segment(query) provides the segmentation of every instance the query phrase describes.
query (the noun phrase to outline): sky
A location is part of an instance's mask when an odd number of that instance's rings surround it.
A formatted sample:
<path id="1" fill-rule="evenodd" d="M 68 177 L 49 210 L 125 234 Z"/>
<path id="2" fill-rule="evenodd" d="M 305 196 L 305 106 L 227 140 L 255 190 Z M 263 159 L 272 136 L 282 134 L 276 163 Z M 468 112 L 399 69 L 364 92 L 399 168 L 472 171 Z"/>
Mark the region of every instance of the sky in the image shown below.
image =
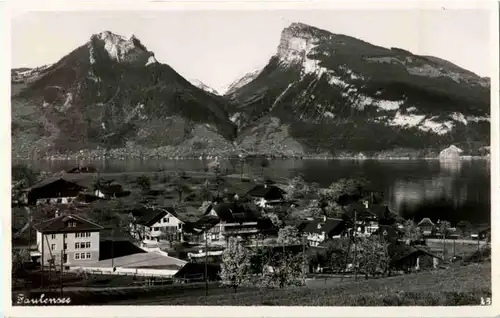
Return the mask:
<path id="1" fill-rule="evenodd" d="M 56 62 L 65 55 L 88 41 L 92 35 L 106 30 L 128 37 L 134 34 L 155 56 L 158 61 L 169 65 L 188 80 L 197 79 L 223 94 L 230 84 L 247 73 L 263 67 L 276 52 L 282 30 L 293 22 L 301 22 L 339 34 L 349 35 L 382 47 L 396 47 L 408 50 L 415 54 L 436 56 L 450 61 L 481 76 L 490 76 L 490 33 L 490 12 L 486 9 L 477 8 L 473 9 L 430 9 L 358 10 L 354 9 L 314 10 L 207 11 L 166 11 L 32 12 L 13 17 L 11 27 L 11 67 L 34 67 Z"/>

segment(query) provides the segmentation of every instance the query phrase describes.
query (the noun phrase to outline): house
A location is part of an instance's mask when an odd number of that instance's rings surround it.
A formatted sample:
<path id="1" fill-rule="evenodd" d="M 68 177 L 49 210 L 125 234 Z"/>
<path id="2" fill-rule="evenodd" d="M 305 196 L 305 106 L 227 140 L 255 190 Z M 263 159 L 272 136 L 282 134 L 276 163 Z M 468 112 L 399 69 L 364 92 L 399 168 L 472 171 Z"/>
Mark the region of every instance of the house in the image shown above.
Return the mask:
<path id="1" fill-rule="evenodd" d="M 285 197 L 286 191 L 276 186 L 272 185 L 264 184 L 260 184 L 262 185 L 257 185 L 248 191 L 246 195 L 252 198 L 257 205 L 261 207 L 266 207 L 267 203 L 283 201 Z"/>
<path id="2" fill-rule="evenodd" d="M 55 177 L 47 179 L 34 185 L 28 190 L 27 199 L 29 205 L 52 204 L 67 204 L 72 202 L 79 194 L 88 189 L 91 183 L 91 179 L 79 177 L 78 178 L 66 176 L 62 176 L 60 177 Z"/>
<path id="3" fill-rule="evenodd" d="M 381 237 L 383 237 L 385 241 L 390 242 L 397 242 L 401 236 L 401 232 L 397 227 L 386 225 L 379 225 L 378 229 L 374 231 L 371 235 L 381 235 Z"/>
<path id="4" fill-rule="evenodd" d="M 99 181 L 95 186 L 94 195 L 97 197 L 106 199 L 113 198 L 124 197 L 128 196 L 132 193 L 123 189 L 122 185 L 121 185 L 117 183 L 113 181 L 115 180 L 112 180 L 108 181 Z"/>
<path id="5" fill-rule="evenodd" d="M 316 218 L 310 221 L 305 227 L 303 231 L 307 238 L 309 245 L 313 246 L 317 246 L 321 243 L 329 238 L 338 237 L 342 235 L 345 230 L 345 224 L 344 220 L 340 219 L 330 218 L 322 217 L 324 218 Z"/>
<path id="6" fill-rule="evenodd" d="M 423 237 L 424 236 L 430 236 L 434 234 L 436 230 L 436 225 L 428 218 L 424 218 L 416 225 L 421 229 Z"/>
<path id="7" fill-rule="evenodd" d="M 212 217 L 205 220 L 212 226 L 207 230 L 209 240 L 216 241 L 220 241 L 231 236 L 250 236 L 259 233 L 259 220 L 261 219 L 261 215 L 257 207 L 251 203 L 223 202 L 209 207 L 205 216 Z M 219 221 L 215 224 L 213 224 L 215 218 Z"/>
<path id="8" fill-rule="evenodd" d="M 67 265 L 91 263 L 99 260 L 100 232 L 103 228 L 102 226 L 76 215 L 61 215 L 54 218 L 42 222 L 33 226 L 36 230 L 36 236 L 37 248 L 41 255 L 41 264 L 46 265 L 53 264 L 57 266 L 61 264 L 61 255 L 63 258 L 63 264 Z"/>
<path id="9" fill-rule="evenodd" d="M 388 251 L 390 259 L 390 263 L 391 267 L 397 270 L 402 270 L 407 271 L 418 270 L 424 267 L 428 267 L 437 268 L 439 261 L 443 259 L 427 251 L 422 248 L 414 246 L 410 246 L 403 244 L 397 244 L 395 245 L 389 245 Z M 424 264 L 424 260 L 426 261 L 427 265 Z"/>
<path id="10" fill-rule="evenodd" d="M 183 228 L 184 222 L 180 220 L 172 207 L 159 208 L 155 207 L 154 208 L 142 207 L 142 208 L 133 209 L 130 212 L 134 218 L 134 223 L 130 225 L 131 229 L 132 235 L 144 243 L 158 242 L 161 240 L 168 240 L 177 241 L 183 239 Z"/>
<path id="11" fill-rule="evenodd" d="M 91 165 L 87 166 L 83 166 L 75 167 L 67 171 L 67 173 L 96 173 L 97 171 L 97 170 L 94 166 L 90 166 Z"/>
<path id="12" fill-rule="evenodd" d="M 212 264 L 208 264 L 196 263 L 186 263 L 173 277 L 174 280 L 180 283 L 197 282 L 201 282 L 205 281 L 205 272 L 209 281 L 216 281 L 220 279 L 219 275 L 220 269 L 220 265 Z"/>
<path id="13" fill-rule="evenodd" d="M 478 229 L 472 232 L 470 236 L 474 239 L 483 240 L 487 239 L 491 234 L 491 229 L 488 225 L 487 227 L 481 227 Z"/>

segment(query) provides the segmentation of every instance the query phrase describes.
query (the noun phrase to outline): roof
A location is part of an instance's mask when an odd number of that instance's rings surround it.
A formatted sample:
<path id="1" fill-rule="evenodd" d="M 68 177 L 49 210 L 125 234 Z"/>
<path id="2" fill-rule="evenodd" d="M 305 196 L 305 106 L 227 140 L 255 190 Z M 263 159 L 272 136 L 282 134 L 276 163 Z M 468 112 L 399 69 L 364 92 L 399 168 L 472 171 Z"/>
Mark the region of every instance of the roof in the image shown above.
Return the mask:
<path id="1" fill-rule="evenodd" d="M 75 184 L 85 188 L 90 188 L 96 181 L 93 176 L 77 174 L 61 174 L 56 176 L 50 177 L 41 181 L 34 185 L 30 188 L 31 190 L 41 188 L 50 184 L 57 182 L 63 181 Z"/>
<path id="2" fill-rule="evenodd" d="M 179 269 L 186 264 L 186 261 L 181 260 L 173 257 L 167 256 L 152 252 L 148 252 L 146 253 L 137 253 L 119 257 L 116 257 L 112 259 L 108 259 L 89 264 L 89 266 L 96 267 L 111 267 L 112 263 L 115 267 L 132 268 L 167 268 L 172 269 L 174 268 Z"/>
<path id="3" fill-rule="evenodd" d="M 201 263 L 187 263 L 172 277 L 177 278 L 189 278 L 189 276 L 193 275 L 193 276 L 202 274 L 204 277 L 205 269 L 205 264 Z M 208 264 L 206 264 L 207 274 L 208 277 L 217 277 L 220 270 L 220 265 Z"/>
<path id="4" fill-rule="evenodd" d="M 229 202 L 224 202 L 216 205 L 212 207 L 215 212 L 220 220 L 226 222 L 244 222 L 257 221 L 261 216 L 259 210 L 256 205 L 251 203 Z"/>
<path id="5" fill-rule="evenodd" d="M 183 228 L 183 231 L 188 233 L 197 234 L 201 234 L 205 228 L 208 229 L 212 228 L 214 226 L 220 222 L 219 218 L 214 216 L 208 215 L 206 215 L 201 217 L 201 218 L 194 222 L 186 222 Z"/>
<path id="6" fill-rule="evenodd" d="M 427 225 L 434 226 L 436 225 L 429 219 L 431 218 L 423 218 L 418 224 L 417 226 Z"/>
<path id="7" fill-rule="evenodd" d="M 136 223 L 142 225 L 147 226 L 151 226 L 159 221 L 168 214 L 173 215 L 171 216 L 177 217 L 177 216 L 173 207 L 166 207 L 162 208 L 154 207 L 156 208 L 144 207 L 134 208 L 130 212 L 136 219 Z"/>
<path id="8" fill-rule="evenodd" d="M 341 219 L 327 218 L 326 221 L 322 218 L 316 218 L 309 222 L 304 229 L 304 233 L 315 233 L 319 234 L 324 232 L 328 235 L 332 235 L 339 234 L 344 230 L 344 221 Z"/>
<path id="9" fill-rule="evenodd" d="M 425 250 L 418 247 L 405 245 L 403 244 L 398 244 L 396 245 L 390 245 L 388 250 L 391 258 L 392 262 L 397 262 L 401 260 L 416 254 L 417 255 L 427 255 L 436 258 L 441 259 L 441 258 Z"/>
<path id="10" fill-rule="evenodd" d="M 75 167 L 67 171 L 67 173 L 93 173 L 97 172 L 97 170 L 94 166 L 88 165 L 90 166 L 83 166 Z"/>
<path id="11" fill-rule="evenodd" d="M 400 231 L 396 228 L 392 226 L 386 225 L 379 225 L 379 227 L 376 231 L 372 233 L 372 235 L 376 235 L 381 234 L 387 239 L 390 240 L 397 239 L 399 235 Z"/>
<path id="12" fill-rule="evenodd" d="M 35 229 L 40 232 L 45 233 L 58 233 L 71 232 L 94 231 L 99 231 L 103 229 L 103 227 L 97 224 L 82 217 L 75 215 L 61 215 L 61 216 L 50 219 L 34 225 Z M 76 221 L 76 227 L 68 227 L 67 224 L 70 221 Z"/>
<path id="13" fill-rule="evenodd" d="M 273 194 L 274 193 L 278 194 L 279 193 L 282 197 L 286 192 L 284 190 L 274 185 L 268 185 L 260 184 L 255 186 L 247 192 L 247 195 L 254 197 L 266 197 Z"/>

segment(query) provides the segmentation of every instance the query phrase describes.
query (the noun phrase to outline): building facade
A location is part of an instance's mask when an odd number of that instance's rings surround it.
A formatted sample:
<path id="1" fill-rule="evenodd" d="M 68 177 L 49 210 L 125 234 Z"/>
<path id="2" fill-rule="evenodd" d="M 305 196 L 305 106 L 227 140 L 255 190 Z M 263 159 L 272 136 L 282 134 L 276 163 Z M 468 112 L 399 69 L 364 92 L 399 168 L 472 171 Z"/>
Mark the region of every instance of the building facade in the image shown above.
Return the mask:
<path id="1" fill-rule="evenodd" d="M 45 266 L 51 265 L 60 266 L 62 261 L 62 265 L 82 265 L 86 263 L 91 263 L 99 261 L 100 237 L 100 232 L 103 228 L 95 223 L 74 215 L 64 215 L 41 223 L 35 226 L 37 233 L 37 248 L 41 255 L 41 263 Z"/>

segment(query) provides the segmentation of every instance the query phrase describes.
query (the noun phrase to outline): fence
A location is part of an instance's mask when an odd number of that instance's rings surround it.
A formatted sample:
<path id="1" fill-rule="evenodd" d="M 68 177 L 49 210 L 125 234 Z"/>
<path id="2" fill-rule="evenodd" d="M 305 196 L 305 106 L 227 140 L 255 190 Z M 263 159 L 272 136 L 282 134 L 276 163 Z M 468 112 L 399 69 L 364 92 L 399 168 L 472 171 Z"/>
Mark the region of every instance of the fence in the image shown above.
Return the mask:
<path id="1" fill-rule="evenodd" d="M 161 277 L 170 278 L 174 276 L 178 271 L 177 269 L 173 270 L 165 269 L 154 269 L 132 268 L 123 268 L 119 267 L 115 268 L 97 267 L 70 267 L 69 270 L 72 271 L 76 271 L 81 270 L 93 274 L 106 274 L 119 275 L 140 276 Z"/>

